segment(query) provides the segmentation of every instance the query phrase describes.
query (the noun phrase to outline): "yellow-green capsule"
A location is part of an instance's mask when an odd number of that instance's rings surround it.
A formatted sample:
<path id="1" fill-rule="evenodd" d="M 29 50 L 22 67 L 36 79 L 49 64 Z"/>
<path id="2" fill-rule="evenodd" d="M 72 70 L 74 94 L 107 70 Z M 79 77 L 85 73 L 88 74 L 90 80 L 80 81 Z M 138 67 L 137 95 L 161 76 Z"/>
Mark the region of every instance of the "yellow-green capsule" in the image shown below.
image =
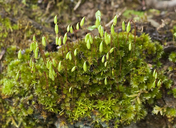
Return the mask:
<path id="1" fill-rule="evenodd" d="M 54 23 L 57 24 L 57 14 L 54 18 Z"/>
<path id="2" fill-rule="evenodd" d="M 80 23 L 81 28 L 84 24 L 85 18 L 86 17 L 83 17 Z"/>
<path id="3" fill-rule="evenodd" d="M 57 35 L 55 41 L 57 46 L 58 44 L 59 46 L 59 39 Z"/>
<path id="4" fill-rule="evenodd" d="M 71 72 L 74 72 L 76 68 L 76 66 L 74 66 L 71 70 Z"/>
<path id="5" fill-rule="evenodd" d="M 102 26 L 100 24 L 98 27 L 99 35 L 101 32 Z"/>
<path id="6" fill-rule="evenodd" d="M 55 32 L 57 35 L 59 31 L 58 26 L 59 25 L 55 24 Z"/>
<path id="7" fill-rule="evenodd" d="M 156 83 L 156 79 L 153 83 L 152 87 L 155 88 Z"/>
<path id="8" fill-rule="evenodd" d="M 30 48 L 31 52 L 33 49 L 33 52 L 36 48 L 37 46 L 38 48 L 38 43 L 36 42 L 35 44 L 34 41 L 31 45 L 31 50 Z"/>
<path id="9" fill-rule="evenodd" d="M 53 68 L 52 71 L 53 76 L 56 76 L 55 70 Z"/>
<path id="10" fill-rule="evenodd" d="M 63 40 L 63 44 L 65 44 L 67 40 L 67 33 L 65 33 Z"/>
<path id="11" fill-rule="evenodd" d="M 83 69 L 86 73 L 87 69 L 86 60 L 83 65 Z"/>
<path id="12" fill-rule="evenodd" d="M 89 35 L 91 33 L 86 34 L 85 38 L 85 42 L 87 42 L 89 39 Z"/>
<path id="13" fill-rule="evenodd" d="M 101 37 L 103 37 L 103 33 L 104 31 L 102 26 L 100 25 L 99 24 L 98 30 Z"/>
<path id="14" fill-rule="evenodd" d="M 91 35 L 89 33 L 89 40 L 92 45 L 93 43 L 93 39 Z"/>
<path id="15" fill-rule="evenodd" d="M 62 69 L 61 60 L 58 65 L 58 71 L 60 72 Z"/>
<path id="16" fill-rule="evenodd" d="M 100 26 L 101 18 L 101 12 L 98 10 L 95 14 L 96 20 L 95 24 L 98 29 L 99 24 Z"/>
<path id="17" fill-rule="evenodd" d="M 34 51 L 38 46 L 38 42 L 35 42 L 34 45 Z"/>
<path id="18" fill-rule="evenodd" d="M 126 31 L 129 32 L 130 32 L 131 28 L 131 26 L 130 22 L 128 22 Z"/>
<path id="19" fill-rule="evenodd" d="M 77 54 L 77 49 L 75 49 L 74 52 L 74 56 L 78 55 Z"/>
<path id="20" fill-rule="evenodd" d="M 102 26 L 101 25 L 100 36 L 103 37 L 104 30 Z"/>
<path id="21" fill-rule="evenodd" d="M 51 61 L 49 61 L 49 70 L 52 70 L 53 69 Z"/>
<path id="22" fill-rule="evenodd" d="M 111 42 L 111 35 L 109 33 L 107 36 L 108 44 Z"/>
<path id="23" fill-rule="evenodd" d="M 61 43 L 61 37 L 59 37 L 58 45 L 61 46 L 62 41 Z"/>
<path id="24" fill-rule="evenodd" d="M 18 71 L 15 79 L 18 80 L 19 78 L 19 71 Z"/>
<path id="25" fill-rule="evenodd" d="M 114 25 L 111 25 L 111 34 L 114 35 L 115 34 Z"/>
<path id="26" fill-rule="evenodd" d="M 114 69 L 112 69 L 112 76 L 114 76 Z"/>
<path id="27" fill-rule="evenodd" d="M 102 58 L 102 62 L 103 64 L 105 60 L 105 56 L 103 56 Z"/>
<path id="28" fill-rule="evenodd" d="M 104 35 L 104 39 L 108 38 L 107 37 L 107 32 L 105 31 Z"/>
<path id="29" fill-rule="evenodd" d="M 73 28 L 74 27 L 70 26 L 70 33 L 73 33 Z"/>
<path id="30" fill-rule="evenodd" d="M 91 47 L 89 39 L 86 44 L 87 48 L 88 49 L 92 48 Z"/>
<path id="31" fill-rule="evenodd" d="M 36 41 L 36 38 L 34 34 L 33 37 L 33 41 Z"/>
<path id="32" fill-rule="evenodd" d="M 115 26 L 117 23 L 117 15 L 116 15 L 113 20 L 113 25 Z"/>
<path id="33" fill-rule="evenodd" d="M 69 51 L 66 55 L 66 59 L 69 59 L 69 55 L 70 53 Z"/>
<path id="34" fill-rule="evenodd" d="M 31 57 L 29 64 L 30 67 L 32 67 L 32 64 L 33 62 Z"/>
<path id="35" fill-rule="evenodd" d="M 18 53 L 18 59 L 21 59 L 22 57 L 21 48 Z"/>
<path id="36" fill-rule="evenodd" d="M 69 89 L 69 92 L 71 92 L 72 88 L 71 86 Z"/>
<path id="37" fill-rule="evenodd" d="M 35 72 L 34 62 L 33 64 L 32 62 L 32 67 L 31 71 L 34 72 Z"/>
<path id="38" fill-rule="evenodd" d="M 44 53 L 46 58 L 47 57 L 49 56 L 49 52 L 47 51 Z"/>
<path id="39" fill-rule="evenodd" d="M 55 59 L 52 60 L 53 62 L 54 67 L 58 66 L 57 65 Z"/>
<path id="40" fill-rule="evenodd" d="M 95 22 L 95 26 L 98 28 L 100 24 L 101 20 L 100 16 L 99 18 L 97 18 Z"/>
<path id="41" fill-rule="evenodd" d="M 111 36 L 108 34 L 107 33 L 105 40 L 106 45 L 108 45 L 111 41 Z"/>
<path id="42" fill-rule="evenodd" d="M 140 98 L 138 96 L 137 99 L 138 104 L 141 104 Z"/>
<path id="43" fill-rule="evenodd" d="M 103 52 L 103 42 L 101 42 L 99 48 L 100 53 Z"/>
<path id="44" fill-rule="evenodd" d="M 29 115 L 33 114 L 33 110 L 30 106 L 27 111 L 28 115 Z"/>
<path id="45" fill-rule="evenodd" d="M 155 79 L 157 79 L 157 71 L 155 74 Z"/>
<path id="46" fill-rule="evenodd" d="M 69 60 L 71 61 L 72 60 L 72 56 L 70 52 L 69 53 Z"/>
<path id="47" fill-rule="evenodd" d="M 34 43 L 33 41 L 30 45 L 30 51 L 32 51 L 34 47 Z"/>
<path id="48" fill-rule="evenodd" d="M 76 24 L 76 29 L 79 30 L 79 23 Z"/>
<path id="49" fill-rule="evenodd" d="M 38 57 L 38 52 L 39 48 L 37 47 L 34 52 L 34 58 L 37 59 Z"/>
<path id="50" fill-rule="evenodd" d="M 153 73 L 153 77 L 155 77 L 156 72 L 156 68 Z"/>
<path id="51" fill-rule="evenodd" d="M 96 19 L 101 18 L 101 11 L 99 9 L 95 14 Z"/>
<path id="52" fill-rule="evenodd" d="M 114 47 L 112 48 L 111 48 L 109 52 L 112 53 L 114 51 Z"/>
<path id="53" fill-rule="evenodd" d="M 47 62 L 46 67 L 49 69 L 50 64 L 48 59 Z"/>
<path id="54" fill-rule="evenodd" d="M 42 38 L 42 45 L 45 46 L 46 46 L 46 39 L 44 35 Z"/>
<path id="55" fill-rule="evenodd" d="M 109 84 L 107 82 L 107 78 L 105 78 L 104 83 L 105 85 Z"/>
<path id="56" fill-rule="evenodd" d="M 70 25 L 68 25 L 67 28 L 67 32 L 71 31 L 70 30 Z"/>
<path id="57" fill-rule="evenodd" d="M 51 78 L 54 82 L 55 77 L 54 79 L 54 73 L 56 73 L 51 70 L 49 70 L 49 78 Z"/>
<path id="58" fill-rule="evenodd" d="M 108 62 L 106 61 L 104 64 L 105 68 L 106 67 Z"/>
<path id="59" fill-rule="evenodd" d="M 160 87 L 161 85 L 161 81 L 160 79 L 157 83 L 157 86 Z"/>

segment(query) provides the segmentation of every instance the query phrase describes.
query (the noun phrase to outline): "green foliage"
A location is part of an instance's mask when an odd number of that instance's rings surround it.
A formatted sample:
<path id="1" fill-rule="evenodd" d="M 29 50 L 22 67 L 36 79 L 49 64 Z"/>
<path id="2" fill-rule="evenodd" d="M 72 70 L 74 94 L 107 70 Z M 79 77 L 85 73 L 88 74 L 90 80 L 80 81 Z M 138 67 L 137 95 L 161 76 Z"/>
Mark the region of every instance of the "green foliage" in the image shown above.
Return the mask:
<path id="1" fill-rule="evenodd" d="M 2 95 L 13 98 L 13 105 L 10 105 L 8 112 L 8 116 L 15 117 L 19 124 L 23 119 L 23 126 L 35 126 L 35 115 L 41 110 L 35 106 L 42 106 L 43 110 L 49 112 L 62 115 L 71 122 L 77 120 L 87 117 L 95 121 L 92 117 L 95 117 L 100 120 L 107 123 L 111 120 L 115 120 L 117 126 L 123 124 L 130 124 L 130 122 L 139 120 L 143 118 L 147 115 L 147 109 L 144 104 L 148 103 L 153 104 L 155 99 L 162 97 L 161 88 L 165 86 L 170 89 L 171 82 L 159 70 L 158 62 L 163 52 L 162 46 L 158 43 L 153 43 L 148 35 L 143 34 L 139 37 L 130 32 L 130 22 L 127 27 L 127 32 L 114 33 L 112 34 L 104 32 L 100 20 L 101 14 L 98 10 L 96 14 L 97 22 L 95 23 L 100 32 L 100 36 L 93 37 L 89 34 L 84 37 L 86 38 L 73 43 L 67 42 L 67 32 L 64 36 L 62 45 L 58 52 L 44 53 L 42 49 L 42 44 L 35 40 L 30 44 L 30 48 L 24 49 L 26 50 L 22 53 L 21 49 L 18 53 L 18 59 L 16 53 L 12 52 L 12 57 L 7 56 L 6 58 L 9 63 L 7 69 L 3 71 L 4 77 L 0 83 L 2 90 Z M 148 66 L 148 58 L 156 58 L 152 60 L 154 71 Z M 169 109 L 166 113 L 171 116 L 175 115 L 174 111 Z M 43 45 L 45 45 L 45 39 L 43 39 Z"/>
<path id="2" fill-rule="evenodd" d="M 136 20 L 141 20 L 139 19 L 144 18 L 144 12 L 140 11 L 130 10 L 126 10 L 123 14 L 124 17 L 129 18 L 133 16 L 137 16 L 133 18 Z"/>
<path id="3" fill-rule="evenodd" d="M 137 11 L 133 10 L 127 10 L 122 14 L 126 17 L 130 17 L 130 15 L 134 15 L 143 16 L 144 14 L 144 12 Z"/>
<path id="4" fill-rule="evenodd" d="M 176 53 L 174 52 L 172 52 L 169 56 L 169 61 L 174 62 L 175 64 L 176 60 Z"/>

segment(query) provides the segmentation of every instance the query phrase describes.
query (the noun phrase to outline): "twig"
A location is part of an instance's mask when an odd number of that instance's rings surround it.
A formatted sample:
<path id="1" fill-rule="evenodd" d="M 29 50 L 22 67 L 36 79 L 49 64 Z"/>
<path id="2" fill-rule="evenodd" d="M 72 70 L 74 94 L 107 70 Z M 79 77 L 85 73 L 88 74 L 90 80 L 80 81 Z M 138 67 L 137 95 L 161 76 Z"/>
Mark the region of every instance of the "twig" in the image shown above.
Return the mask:
<path id="1" fill-rule="evenodd" d="M 5 53 L 5 51 L 4 48 L 0 54 L 0 61 Z"/>
<path id="2" fill-rule="evenodd" d="M 75 5 L 74 10 L 75 12 L 77 9 L 80 5 L 82 0 L 79 0 L 77 4 Z"/>
<path id="3" fill-rule="evenodd" d="M 162 19 L 161 18 L 162 23 L 158 28 L 157 26 L 157 31 L 161 28 L 163 28 L 166 24 L 164 20 Z"/>
<path id="4" fill-rule="evenodd" d="M 168 46 L 166 46 L 164 47 L 164 51 L 165 53 L 169 53 L 175 51 L 176 51 L 176 46 L 172 45 Z"/>

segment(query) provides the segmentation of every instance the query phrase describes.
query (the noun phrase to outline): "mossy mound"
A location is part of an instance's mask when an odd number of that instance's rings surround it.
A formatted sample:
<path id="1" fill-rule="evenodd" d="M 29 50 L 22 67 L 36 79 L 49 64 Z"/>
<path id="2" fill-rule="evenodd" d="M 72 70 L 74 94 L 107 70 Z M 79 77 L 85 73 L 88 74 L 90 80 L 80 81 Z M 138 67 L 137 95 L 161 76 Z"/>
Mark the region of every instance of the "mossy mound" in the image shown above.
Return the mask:
<path id="1" fill-rule="evenodd" d="M 162 66 L 159 60 L 162 56 L 163 50 L 162 46 L 158 43 L 153 43 L 148 35 L 142 34 L 139 38 L 135 34 L 135 30 L 130 31 L 130 22 L 127 26 L 126 30 L 123 22 L 123 31 L 119 33 L 115 33 L 112 24 L 111 33 L 104 32 L 103 28 L 100 24 L 100 19 L 101 15 L 96 15 L 96 25 L 93 27 L 98 28 L 100 36 L 93 37 L 89 32 L 83 39 L 73 43 L 66 42 L 66 33 L 64 37 L 63 43 L 58 52 L 44 52 L 42 44 L 45 45 L 45 39 L 41 42 L 37 42 L 34 38 L 32 43 L 29 48 L 18 52 L 18 56 L 14 51 L 17 50 L 13 47 L 9 48 L 9 52 L 14 53 L 13 58 L 8 65 L 7 69 L 3 73 L 3 78 L 0 83 L 2 90 L 3 99 L 10 99 L 12 102 L 5 102 L 9 105 L 7 108 L 7 116 L 15 118 L 16 121 L 26 127 L 33 127 L 38 125 L 40 121 L 39 117 L 36 115 L 41 115 L 43 120 L 54 114 L 55 116 L 62 117 L 73 123 L 73 122 L 86 117 L 97 123 L 101 121 L 107 123 L 113 119 L 117 128 L 120 125 L 128 124 L 133 121 L 135 122 L 145 117 L 148 111 L 146 104 L 150 104 L 153 109 L 157 99 L 162 98 L 162 88 L 171 88 L 171 81 L 158 69 Z M 58 36 L 55 43 L 58 43 Z"/>

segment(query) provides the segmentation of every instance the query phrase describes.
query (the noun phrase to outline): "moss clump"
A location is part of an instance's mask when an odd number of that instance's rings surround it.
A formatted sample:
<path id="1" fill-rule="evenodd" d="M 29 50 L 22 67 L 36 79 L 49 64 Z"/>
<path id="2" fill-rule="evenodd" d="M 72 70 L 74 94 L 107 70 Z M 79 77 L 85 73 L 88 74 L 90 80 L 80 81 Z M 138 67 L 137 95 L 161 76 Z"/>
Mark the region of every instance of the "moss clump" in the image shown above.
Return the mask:
<path id="1" fill-rule="evenodd" d="M 100 24 L 101 16 L 99 11 L 96 16 L 96 23 L 94 27 L 98 29 L 100 36 L 92 37 L 90 33 L 86 35 L 84 39 L 78 41 L 73 43 L 66 42 L 66 34 L 63 40 L 63 44 L 58 52 L 44 52 L 41 44 L 45 44 L 44 38 L 42 42 L 38 42 L 34 39 L 30 47 L 23 52 L 19 50 L 18 55 L 9 63 L 7 70 L 4 70 L 4 78 L 1 80 L 2 94 L 0 94 L 13 99 L 13 104 L 9 103 L 8 114 L 9 117 L 14 117 L 17 122 L 22 122 L 22 126 L 36 126 L 39 119 L 36 115 L 41 115 L 45 120 L 48 115 L 46 113 L 53 113 L 66 118 L 71 122 L 87 117 L 91 119 L 95 122 L 99 120 L 107 123 L 111 120 L 114 120 L 117 128 L 120 125 L 129 124 L 130 122 L 139 120 L 143 118 L 147 115 L 148 109 L 144 104 L 155 104 L 155 100 L 162 97 L 161 87 L 162 88 L 171 86 L 171 81 L 167 79 L 159 69 L 161 65 L 159 61 L 163 52 L 162 46 L 158 43 L 153 43 L 148 35 L 144 34 L 138 37 L 133 33 L 129 32 L 131 28 L 129 22 L 125 31 L 119 33 L 115 33 L 112 24 L 111 33 L 104 32 L 103 28 Z M 60 44 L 60 42 L 56 36 L 56 43 Z M 154 65 L 151 68 L 149 64 Z M 125 27 L 123 23 L 123 30 Z"/>

